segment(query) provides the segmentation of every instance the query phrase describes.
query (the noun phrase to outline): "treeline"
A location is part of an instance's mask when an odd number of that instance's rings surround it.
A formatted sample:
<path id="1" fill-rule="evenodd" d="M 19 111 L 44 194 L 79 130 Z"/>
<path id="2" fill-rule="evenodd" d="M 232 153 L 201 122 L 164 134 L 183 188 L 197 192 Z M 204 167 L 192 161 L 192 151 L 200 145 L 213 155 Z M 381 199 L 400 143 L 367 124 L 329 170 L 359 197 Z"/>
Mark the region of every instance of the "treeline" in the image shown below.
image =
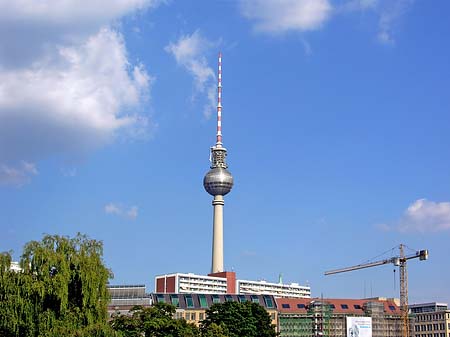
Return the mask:
<path id="1" fill-rule="evenodd" d="M 103 262 L 103 244 L 99 241 L 93 240 L 84 235 L 79 234 L 73 238 L 55 235 L 45 235 L 41 241 L 31 241 L 25 245 L 20 261 L 21 272 L 11 270 L 11 252 L 0 253 L 0 337 L 143 337 L 155 336 L 176 337 L 180 336 L 219 337 L 266 337 L 276 336 L 275 330 L 271 323 L 270 317 L 263 307 L 255 303 L 245 303 L 229 302 L 213 305 L 206 313 L 206 318 L 199 327 L 189 323 L 182 319 L 174 319 L 175 307 L 168 304 L 160 303 L 148 308 L 136 307 L 127 315 L 113 315 L 111 320 L 107 321 L 107 305 L 109 301 L 107 282 L 113 275 Z"/>

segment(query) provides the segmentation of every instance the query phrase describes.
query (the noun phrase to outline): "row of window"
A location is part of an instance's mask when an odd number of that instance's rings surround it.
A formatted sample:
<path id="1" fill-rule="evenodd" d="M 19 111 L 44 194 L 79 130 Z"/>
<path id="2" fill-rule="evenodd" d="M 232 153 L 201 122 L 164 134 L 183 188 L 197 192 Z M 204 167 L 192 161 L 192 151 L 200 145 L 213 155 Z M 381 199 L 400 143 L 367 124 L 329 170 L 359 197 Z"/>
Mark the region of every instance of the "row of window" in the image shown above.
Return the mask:
<path id="1" fill-rule="evenodd" d="M 194 300 L 191 294 L 180 295 L 176 294 L 171 294 L 170 297 L 171 304 L 176 307 L 180 307 L 180 297 L 184 298 L 186 304 L 186 308 L 195 308 Z M 267 295 L 263 295 L 265 307 L 270 309 L 275 307 L 274 303 L 271 297 Z M 199 303 L 201 308 L 208 308 L 208 303 L 205 294 L 198 294 Z M 252 302 L 259 304 L 261 304 L 258 295 L 251 295 L 250 297 Z M 217 303 L 221 303 L 219 295 L 211 295 L 213 304 Z M 164 294 L 157 294 L 157 302 L 165 302 L 165 298 Z M 243 303 L 247 301 L 246 295 L 237 295 L 239 302 Z M 232 295 L 224 295 L 225 301 L 234 301 L 234 300 Z"/>
<path id="2" fill-rule="evenodd" d="M 445 323 L 436 323 L 432 324 L 429 324 L 415 325 L 415 331 L 424 331 L 441 330 L 445 330 Z M 449 329 L 450 327 L 450 322 L 449 324 Z"/>
<path id="3" fill-rule="evenodd" d="M 446 337 L 445 333 L 429 333 L 427 334 L 415 334 L 415 337 Z M 450 337 L 450 333 L 449 332 L 448 337 Z"/>
<path id="4" fill-rule="evenodd" d="M 427 314 L 425 315 L 421 314 L 416 316 L 416 320 L 419 321 L 426 321 L 437 320 L 441 320 L 445 318 L 445 314 L 450 320 L 450 314 L 436 313 L 438 314 Z"/>
<path id="5" fill-rule="evenodd" d="M 357 304 L 355 304 L 353 305 L 354 309 L 360 310 L 362 309 L 361 305 Z M 345 310 L 349 309 L 349 306 L 346 304 L 341 304 L 340 307 Z M 303 309 L 305 308 L 305 304 L 302 304 L 298 303 L 296 308 Z M 290 308 L 290 304 L 284 303 L 283 305 L 282 303 L 282 308 L 288 309 Z M 389 307 L 391 311 L 395 311 L 396 307 L 394 306 L 389 306 Z M 335 309 L 335 305 L 334 304 L 330 304 L 330 308 L 333 309 Z"/>

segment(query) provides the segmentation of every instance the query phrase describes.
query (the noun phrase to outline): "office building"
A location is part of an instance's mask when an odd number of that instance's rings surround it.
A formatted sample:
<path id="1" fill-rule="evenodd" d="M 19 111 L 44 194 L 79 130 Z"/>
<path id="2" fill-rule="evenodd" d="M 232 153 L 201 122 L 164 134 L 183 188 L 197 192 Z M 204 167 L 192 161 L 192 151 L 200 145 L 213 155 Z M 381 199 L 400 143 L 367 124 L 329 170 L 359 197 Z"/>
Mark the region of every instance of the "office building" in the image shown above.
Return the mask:
<path id="1" fill-rule="evenodd" d="M 446 303 L 441 303 L 433 302 L 431 303 L 415 304 L 409 306 L 410 311 L 410 315 L 411 337 L 450 337 L 450 312 Z"/>

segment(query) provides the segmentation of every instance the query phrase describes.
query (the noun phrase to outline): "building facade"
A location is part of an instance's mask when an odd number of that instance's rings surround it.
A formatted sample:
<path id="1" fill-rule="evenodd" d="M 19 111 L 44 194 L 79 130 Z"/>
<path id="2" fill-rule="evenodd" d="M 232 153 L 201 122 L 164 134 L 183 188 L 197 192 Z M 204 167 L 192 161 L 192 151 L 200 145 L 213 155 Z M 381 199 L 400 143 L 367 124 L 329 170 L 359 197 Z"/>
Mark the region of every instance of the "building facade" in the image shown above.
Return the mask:
<path id="1" fill-rule="evenodd" d="M 364 299 L 307 299 L 277 298 L 278 318 L 278 328 L 281 337 L 314 337 L 318 336 L 327 337 L 331 336 L 336 337 L 346 337 L 356 333 L 354 329 L 352 333 L 348 322 L 359 321 L 370 322 L 370 329 L 373 337 L 402 337 L 402 329 L 401 312 L 399 306 L 393 301 L 370 300 Z"/>
<path id="2" fill-rule="evenodd" d="M 155 277 L 155 292 L 160 293 L 180 293 L 178 294 L 188 293 L 222 294 L 227 294 L 227 277 L 218 277 L 198 275 L 191 273 L 183 274 L 185 273 L 173 273 L 175 274 L 160 275 Z"/>
<path id="3" fill-rule="evenodd" d="M 236 287 L 239 294 L 265 294 L 272 295 L 275 297 L 302 298 L 311 298 L 311 290 L 309 286 L 302 286 L 297 283 L 286 284 L 280 283 L 275 283 L 267 282 L 263 280 L 259 281 L 241 280 L 236 280 Z"/>
<path id="4" fill-rule="evenodd" d="M 446 303 L 438 303 L 435 302 L 431 303 L 415 304 L 409 306 L 410 314 L 411 336 L 418 337 L 450 337 L 450 312 Z"/>
<path id="5" fill-rule="evenodd" d="M 302 286 L 297 283 L 286 284 L 261 281 L 237 280 L 235 272 L 224 272 L 206 275 L 207 276 L 190 273 L 178 273 L 155 276 L 155 292 L 160 293 L 197 293 L 216 294 L 271 295 L 275 297 L 308 298 L 311 296 L 311 291 L 309 286 Z"/>
<path id="6" fill-rule="evenodd" d="M 277 325 L 278 317 L 278 313 L 275 298 L 270 295 L 253 295 L 209 294 L 178 294 L 154 293 L 150 295 L 153 303 L 158 303 L 162 302 L 174 305 L 176 309 L 175 318 L 180 319 L 184 319 L 190 323 L 193 323 L 197 325 L 206 318 L 206 312 L 213 304 L 231 301 L 243 303 L 246 302 L 252 302 L 257 303 L 265 308 L 272 320 L 272 324 Z"/>

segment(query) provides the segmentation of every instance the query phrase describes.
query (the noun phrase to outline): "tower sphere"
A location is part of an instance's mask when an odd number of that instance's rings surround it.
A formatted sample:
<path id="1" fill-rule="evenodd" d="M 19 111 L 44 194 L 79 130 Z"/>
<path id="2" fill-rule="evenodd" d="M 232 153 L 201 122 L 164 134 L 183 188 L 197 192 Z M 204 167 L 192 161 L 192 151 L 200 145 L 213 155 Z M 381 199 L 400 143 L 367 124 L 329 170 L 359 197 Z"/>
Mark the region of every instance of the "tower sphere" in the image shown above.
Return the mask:
<path id="1" fill-rule="evenodd" d="M 213 196 L 220 195 L 224 196 L 230 192 L 233 186 L 233 178 L 231 174 L 227 169 L 221 168 L 213 168 L 207 172 L 204 178 L 203 183 L 205 189 L 209 194 Z"/>

